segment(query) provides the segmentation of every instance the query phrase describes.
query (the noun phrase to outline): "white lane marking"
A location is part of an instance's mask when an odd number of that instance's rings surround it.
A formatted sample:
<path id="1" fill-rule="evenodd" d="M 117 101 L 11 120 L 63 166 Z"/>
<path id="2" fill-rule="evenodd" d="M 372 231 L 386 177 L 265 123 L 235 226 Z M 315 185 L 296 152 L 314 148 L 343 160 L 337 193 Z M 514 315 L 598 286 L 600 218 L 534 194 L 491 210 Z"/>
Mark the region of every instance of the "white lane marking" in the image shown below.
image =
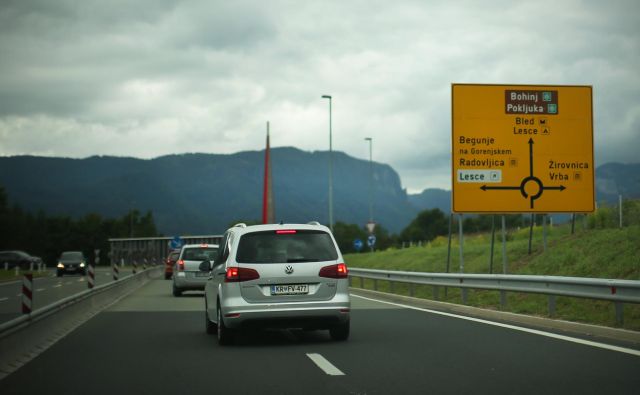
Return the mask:
<path id="1" fill-rule="evenodd" d="M 46 290 L 43 288 L 40 288 L 36 289 L 36 292 L 40 292 Z"/>
<path id="2" fill-rule="evenodd" d="M 62 286 L 61 282 L 60 284 L 55 285 L 51 288 L 57 288 Z"/>
<path id="3" fill-rule="evenodd" d="M 2 302 L 8 300 L 8 298 L 6 297 L 2 297 L 4 298 L 0 298 L 0 302 Z"/>
<path id="4" fill-rule="evenodd" d="M 327 374 L 330 375 L 337 376 L 342 375 L 346 375 L 337 368 L 321 355 L 316 353 L 307 353 L 306 355 L 321 369 Z"/>
<path id="5" fill-rule="evenodd" d="M 427 309 L 375 299 L 353 294 L 351 296 L 371 301 L 392 305 L 400 307 L 450 317 L 491 325 L 514 330 L 533 334 L 570 342 L 623 353 L 629 354 L 640 357 L 640 351 L 623 347 L 610 345 L 603 343 L 581 339 L 523 327 L 475 318 Z"/>

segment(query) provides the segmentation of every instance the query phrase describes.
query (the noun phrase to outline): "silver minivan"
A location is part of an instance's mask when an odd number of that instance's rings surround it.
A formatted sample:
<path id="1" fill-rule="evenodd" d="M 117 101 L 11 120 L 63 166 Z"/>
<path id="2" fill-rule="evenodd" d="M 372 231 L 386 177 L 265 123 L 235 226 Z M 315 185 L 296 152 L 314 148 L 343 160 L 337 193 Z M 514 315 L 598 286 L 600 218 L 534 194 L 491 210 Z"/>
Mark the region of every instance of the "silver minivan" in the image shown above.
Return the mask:
<path id="1" fill-rule="evenodd" d="M 336 242 L 329 229 L 317 222 L 306 224 L 247 225 L 239 224 L 229 229 L 223 237 L 218 257 L 212 266 L 204 262 L 199 266 L 203 273 L 211 273 L 205 287 L 205 320 L 207 333 L 217 333 L 219 344 L 231 343 L 235 331 L 240 328 L 278 328 L 327 329 L 334 340 L 347 340 L 350 329 L 350 300 L 348 288 L 348 271 Z"/>
<path id="2" fill-rule="evenodd" d="M 177 297 L 181 295 L 183 291 L 196 290 L 204 290 L 209 274 L 199 270 L 200 263 L 205 262 L 212 264 L 218 254 L 218 245 L 212 244 L 189 244 L 183 246 L 173 269 L 173 282 L 172 287 L 173 295 Z"/>

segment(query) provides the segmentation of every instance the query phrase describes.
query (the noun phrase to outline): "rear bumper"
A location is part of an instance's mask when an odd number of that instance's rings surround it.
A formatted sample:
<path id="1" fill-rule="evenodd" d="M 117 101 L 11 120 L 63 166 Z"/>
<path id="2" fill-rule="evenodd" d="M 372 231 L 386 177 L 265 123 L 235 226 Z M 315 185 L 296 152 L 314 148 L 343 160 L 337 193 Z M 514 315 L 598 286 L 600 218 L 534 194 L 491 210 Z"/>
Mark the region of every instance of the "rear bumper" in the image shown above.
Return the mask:
<path id="1" fill-rule="evenodd" d="M 350 300 L 338 297 L 330 301 L 295 303 L 259 304 L 228 306 L 222 306 L 224 325 L 230 328 L 291 328 L 314 329 L 327 329 L 337 324 L 348 322 L 350 318 Z"/>
<path id="2" fill-rule="evenodd" d="M 208 277 L 195 277 L 195 272 L 176 272 L 172 274 L 175 287 L 181 290 L 204 290 Z"/>

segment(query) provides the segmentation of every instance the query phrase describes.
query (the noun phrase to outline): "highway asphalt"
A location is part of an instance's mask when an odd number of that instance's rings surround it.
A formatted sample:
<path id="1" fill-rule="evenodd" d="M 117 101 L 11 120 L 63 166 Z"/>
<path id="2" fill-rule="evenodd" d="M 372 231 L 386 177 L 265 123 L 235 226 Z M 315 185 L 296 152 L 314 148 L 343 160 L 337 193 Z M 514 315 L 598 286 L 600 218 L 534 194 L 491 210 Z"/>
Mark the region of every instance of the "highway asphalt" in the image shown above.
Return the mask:
<path id="1" fill-rule="evenodd" d="M 61 277 L 55 277 L 55 271 L 50 271 L 48 276 L 33 278 L 32 310 L 38 309 L 64 298 L 78 293 L 88 289 L 86 277 L 81 275 L 65 275 Z M 8 321 L 21 315 L 22 303 L 22 281 L 11 281 L 13 282 L 0 283 L 0 323 Z M 105 284 L 113 281 L 110 268 L 102 267 L 96 270 L 95 285 Z M 128 273 L 120 273 L 120 278 L 124 278 L 131 275 L 129 271 Z"/>
<path id="2" fill-rule="evenodd" d="M 93 318 L 0 382 L 0 394 L 116 394 L 444 394 L 603 394 L 637 394 L 640 387 L 640 353 L 634 354 L 503 327 L 354 296 L 352 300 L 352 333 L 348 342 L 331 341 L 327 332 L 269 331 L 239 334 L 234 345 L 222 347 L 204 329 L 204 303 L 201 292 L 186 293 L 182 298 L 171 297 L 171 281 L 154 280 Z"/>

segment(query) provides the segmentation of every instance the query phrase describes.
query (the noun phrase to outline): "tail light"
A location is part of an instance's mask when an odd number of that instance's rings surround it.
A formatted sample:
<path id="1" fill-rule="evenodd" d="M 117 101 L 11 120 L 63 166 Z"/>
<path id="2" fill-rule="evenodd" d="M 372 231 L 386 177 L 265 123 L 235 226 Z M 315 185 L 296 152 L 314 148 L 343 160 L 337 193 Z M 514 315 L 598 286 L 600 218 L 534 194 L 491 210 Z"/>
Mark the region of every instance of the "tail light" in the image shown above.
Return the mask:
<path id="1" fill-rule="evenodd" d="M 226 273 L 225 282 L 241 282 L 253 280 L 260 278 L 259 273 L 255 270 L 250 268 L 234 267 L 228 267 Z"/>
<path id="2" fill-rule="evenodd" d="M 319 274 L 320 277 L 333 278 L 337 279 L 344 278 L 348 278 L 348 270 L 346 264 L 342 263 L 326 266 L 320 269 Z"/>
<path id="3" fill-rule="evenodd" d="M 178 267 L 178 271 L 184 271 L 184 260 L 179 260 L 177 261 Z"/>

